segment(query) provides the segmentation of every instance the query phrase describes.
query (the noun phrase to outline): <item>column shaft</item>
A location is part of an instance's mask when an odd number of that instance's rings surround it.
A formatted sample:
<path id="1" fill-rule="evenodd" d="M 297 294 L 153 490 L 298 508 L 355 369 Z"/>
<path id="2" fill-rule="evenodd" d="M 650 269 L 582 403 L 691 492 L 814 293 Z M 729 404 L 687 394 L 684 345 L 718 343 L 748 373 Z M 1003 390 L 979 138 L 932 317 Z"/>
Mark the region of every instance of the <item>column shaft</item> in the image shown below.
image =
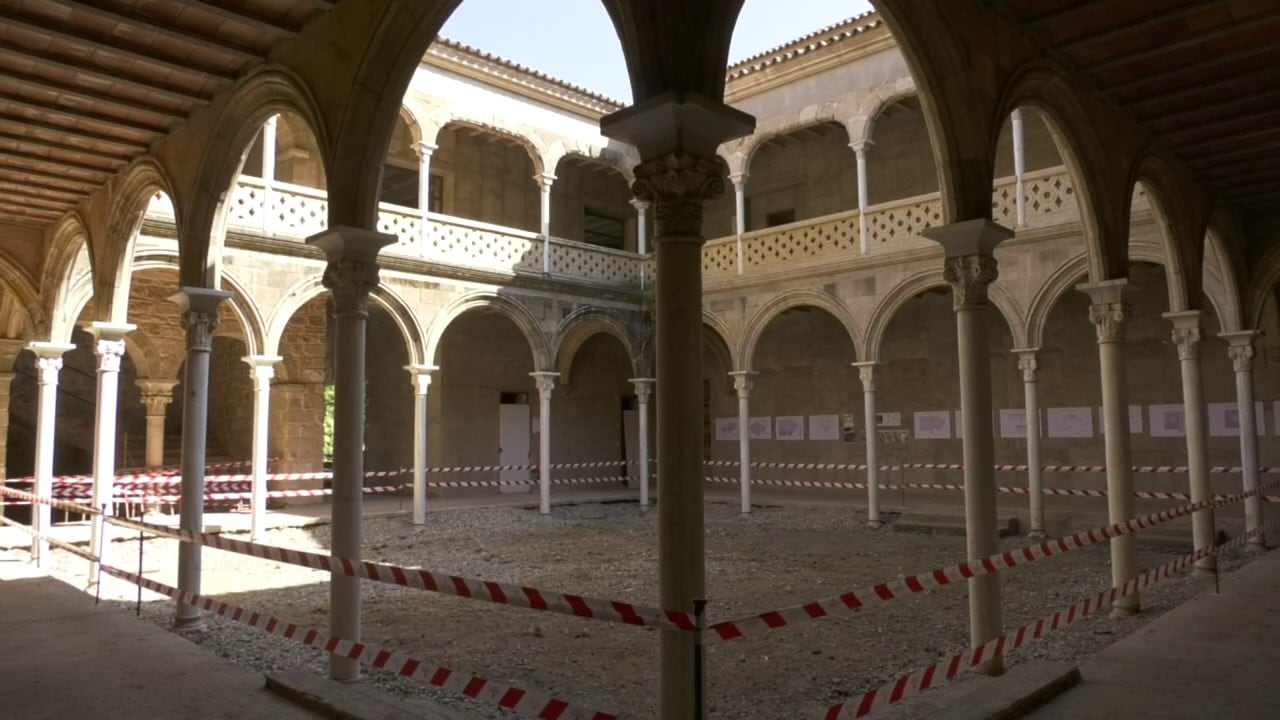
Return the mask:
<path id="1" fill-rule="evenodd" d="M 1013 150 L 1015 177 L 1016 215 L 1017 228 L 1026 226 L 1026 200 L 1024 184 L 1025 166 L 1024 128 L 1022 111 L 1019 107 L 1011 112 L 1011 131 L 1013 143 Z"/>
<path id="2" fill-rule="evenodd" d="M 540 513 L 544 515 L 550 514 L 551 452 L 551 401 L 556 379 L 560 373 L 540 371 L 531 374 L 535 379 L 539 392 L 539 467 Z"/>
<path id="3" fill-rule="evenodd" d="M 640 494 L 640 504 L 643 509 L 648 510 L 650 504 L 649 495 L 649 484 L 650 480 L 649 465 L 650 444 L 649 431 L 649 403 L 653 385 L 655 381 L 651 378 L 635 378 L 631 380 L 635 387 L 637 399 L 638 419 L 638 451 L 639 455 L 637 473 L 639 478 Z"/>
<path id="4" fill-rule="evenodd" d="M 860 252 L 865 255 L 868 251 L 869 235 L 869 222 L 867 217 L 868 197 L 866 152 L 865 145 L 860 143 L 854 146 L 856 157 L 857 187 L 859 218 L 859 234 Z"/>
<path id="5" fill-rule="evenodd" d="M 737 371 L 729 373 L 733 377 L 738 399 L 738 417 L 740 464 L 740 512 L 745 513 L 751 512 L 751 489 L 752 475 L 750 445 L 750 391 L 753 384 L 752 377 L 756 374 L 751 371 Z"/>
<path id="6" fill-rule="evenodd" d="M 95 336 L 95 351 L 98 357 L 96 409 L 93 460 L 93 477 L 92 506 L 104 514 L 113 514 L 116 433 L 117 427 L 120 367 L 125 350 L 124 336 L 135 328 L 131 325 L 93 322 L 87 328 Z M 110 540 L 110 528 L 101 515 L 95 515 L 91 524 L 90 552 L 101 560 Z M 91 562 L 89 583 L 97 583 L 99 579 L 99 566 Z"/>
<path id="7" fill-rule="evenodd" d="M 59 374 L 63 364 L 62 355 L 76 346 L 39 342 L 33 342 L 28 346 L 36 355 L 38 382 L 35 455 L 35 494 L 41 497 L 50 497 L 52 493 L 53 464 L 55 448 L 57 393 Z M 51 529 L 51 507 L 43 504 L 35 504 L 32 511 L 32 525 L 35 532 L 46 533 Z M 32 553 L 38 567 L 50 555 L 48 542 L 33 540 Z"/>
<path id="8" fill-rule="evenodd" d="M 736 245 L 736 258 L 737 274 L 742 275 L 745 269 L 745 264 L 743 236 L 746 231 L 745 198 L 745 190 L 746 174 L 732 176 L 731 180 L 733 184 L 735 196 L 735 223 Z"/>
<path id="9" fill-rule="evenodd" d="M 878 457 L 878 434 L 876 422 L 877 409 L 876 404 L 876 363 L 872 362 L 853 363 L 858 369 L 863 388 L 865 425 L 865 431 L 867 500 L 868 506 L 867 514 L 869 526 L 875 528 L 880 526 L 881 522 L 879 502 Z"/>
<path id="10" fill-rule="evenodd" d="M 1038 391 L 1036 349 L 1014 350 L 1018 357 L 1018 365 L 1023 374 L 1028 476 L 1029 510 L 1029 519 L 1030 529 L 1027 537 L 1038 539 L 1045 537 L 1044 499 L 1040 445 L 1041 433 Z"/>
<path id="11" fill-rule="evenodd" d="M 266 529 L 265 519 L 267 500 L 268 453 L 270 440 L 270 410 L 271 380 L 274 376 L 274 365 L 283 359 L 277 356 L 247 356 L 241 359 L 249 365 L 254 389 L 253 428 L 253 439 L 251 453 L 252 492 L 251 499 L 251 539 L 259 541 Z"/>
<path id="12" fill-rule="evenodd" d="M 534 177 L 540 188 L 540 228 L 543 239 L 543 275 L 550 274 L 552 261 L 551 214 L 551 190 L 555 175 L 548 173 L 544 173 Z"/>
<path id="13" fill-rule="evenodd" d="M 1256 491 L 1260 484 L 1257 423 L 1253 388 L 1252 369 L 1255 353 L 1253 342 L 1258 333 L 1253 331 L 1220 334 L 1229 344 L 1228 352 L 1232 360 L 1235 377 L 1240 436 L 1240 450 L 1243 488 L 1245 492 Z M 1264 523 L 1263 498 L 1256 494 L 1245 500 L 1246 531 L 1252 534 L 1248 543 L 1255 548 L 1266 548 L 1266 536 L 1261 530 Z"/>
<path id="14" fill-rule="evenodd" d="M 1208 458 L 1206 409 L 1201 374 L 1199 347 L 1200 338 L 1199 311 L 1191 311 L 1167 313 L 1163 315 L 1175 325 L 1171 336 L 1178 350 L 1182 382 L 1190 493 L 1192 502 L 1205 502 L 1211 499 Z M 1203 509 L 1192 514 L 1194 548 L 1198 551 L 1213 546 L 1215 534 L 1213 509 Z M 1210 555 L 1197 561 L 1195 566 L 1198 572 L 1212 572 L 1216 566 L 1216 556 Z"/>

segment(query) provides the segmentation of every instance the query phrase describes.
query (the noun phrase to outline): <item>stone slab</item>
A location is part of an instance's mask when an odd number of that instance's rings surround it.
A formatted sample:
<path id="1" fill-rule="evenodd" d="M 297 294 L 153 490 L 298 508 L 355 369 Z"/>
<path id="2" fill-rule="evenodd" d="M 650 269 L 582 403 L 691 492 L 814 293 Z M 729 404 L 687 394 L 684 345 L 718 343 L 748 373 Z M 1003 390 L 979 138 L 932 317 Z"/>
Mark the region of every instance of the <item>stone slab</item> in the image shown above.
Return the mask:
<path id="1" fill-rule="evenodd" d="M 425 698 L 418 698 L 410 703 L 365 682 L 341 683 L 307 670 L 296 670 L 287 672 L 267 674 L 266 689 L 333 720 L 468 720 L 468 716 Z"/>

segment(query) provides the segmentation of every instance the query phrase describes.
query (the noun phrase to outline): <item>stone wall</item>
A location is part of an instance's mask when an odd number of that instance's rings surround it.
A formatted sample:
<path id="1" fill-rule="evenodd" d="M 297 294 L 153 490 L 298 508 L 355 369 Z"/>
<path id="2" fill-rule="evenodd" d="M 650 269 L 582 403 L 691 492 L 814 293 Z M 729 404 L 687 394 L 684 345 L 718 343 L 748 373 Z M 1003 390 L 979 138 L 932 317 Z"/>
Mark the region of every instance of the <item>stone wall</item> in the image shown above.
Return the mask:
<path id="1" fill-rule="evenodd" d="M 516 142 L 494 135 L 465 131 L 455 125 L 442 129 L 437 140 L 438 149 L 433 154 L 431 163 L 432 173 L 444 176 L 444 212 L 451 215 L 536 232 L 540 223 L 540 192 L 534 178 L 534 167 L 527 150 Z"/>
<path id="2" fill-rule="evenodd" d="M 328 378 L 329 348 L 327 337 L 329 295 L 323 294 L 306 303 L 291 318 L 282 336 L 279 351 L 283 359 L 277 368 L 270 405 L 271 427 L 269 456 L 277 459 L 276 468 L 281 472 L 307 472 L 321 470 L 324 464 L 323 443 L 325 409 L 324 390 Z"/>
<path id="3" fill-rule="evenodd" d="M 371 302 L 366 347 L 366 421 L 365 466 L 367 470 L 387 470 L 413 466 L 413 424 L 414 390 L 410 377 L 405 368 L 410 362 L 404 338 L 398 328 L 384 310 Z"/>

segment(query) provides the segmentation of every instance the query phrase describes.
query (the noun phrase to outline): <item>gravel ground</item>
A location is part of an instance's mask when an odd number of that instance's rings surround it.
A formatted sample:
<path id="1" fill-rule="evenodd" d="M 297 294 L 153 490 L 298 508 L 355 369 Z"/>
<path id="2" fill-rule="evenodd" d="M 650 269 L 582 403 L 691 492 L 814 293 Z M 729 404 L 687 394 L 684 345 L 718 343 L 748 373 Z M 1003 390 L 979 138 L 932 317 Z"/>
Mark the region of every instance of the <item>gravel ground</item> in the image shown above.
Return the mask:
<path id="1" fill-rule="evenodd" d="M 407 652 L 423 660 L 524 687 L 550 691 L 585 706 L 641 718 L 656 717 L 658 633 L 650 630 L 489 604 L 375 583 L 364 584 L 365 641 Z M 641 513 L 633 503 L 558 507 L 549 519 L 516 507 L 442 511 L 431 515 L 427 527 L 414 527 L 401 517 L 368 520 L 364 528 L 367 559 L 656 606 L 656 513 Z M 870 612 L 845 614 L 707 648 L 709 714 L 716 718 L 775 718 L 807 716 L 967 646 L 966 588 L 952 587 L 895 602 Z M 821 598 L 955 562 L 964 556 L 964 538 L 868 529 L 861 515 L 837 506 L 762 507 L 744 518 L 733 506 L 711 503 L 706 509 L 708 618 L 715 621 Z M 321 573 L 208 549 L 204 552 L 204 592 L 299 624 L 324 629 L 327 625 L 328 585 Z M 1016 627 L 1083 599 L 1110 585 L 1106 545 L 1072 552 L 1001 574 L 1005 627 Z M 1130 619 L 1088 618 L 1010 656 L 1011 665 L 1034 657 L 1076 662 L 1213 585 L 1213 578 L 1183 576 L 1166 581 L 1145 593 L 1143 614 Z M 217 618 L 197 643 L 234 662 L 260 672 L 327 667 L 322 654 Z M 375 672 L 371 681 L 409 699 L 426 696 L 478 718 L 510 718 L 505 712 L 439 691 L 422 682 Z M 176 542 L 150 539 L 145 545 L 147 576 L 172 584 L 176 575 Z M 312 550 L 328 547 L 328 526 L 271 531 L 267 544 Z M 142 616 L 166 627 L 172 620 L 172 605 L 153 596 L 142 608 Z M 137 541 L 114 543 L 115 563 L 136 568 Z M 1140 550 L 1140 567 L 1150 568 L 1175 558 L 1175 554 Z M 1223 557 L 1224 572 L 1241 565 L 1244 557 Z M 133 597 L 133 589 L 107 586 L 110 595 Z M 70 558 L 65 569 L 80 572 L 84 563 Z M 1019 547 L 1026 541 L 1010 537 L 1004 547 Z"/>

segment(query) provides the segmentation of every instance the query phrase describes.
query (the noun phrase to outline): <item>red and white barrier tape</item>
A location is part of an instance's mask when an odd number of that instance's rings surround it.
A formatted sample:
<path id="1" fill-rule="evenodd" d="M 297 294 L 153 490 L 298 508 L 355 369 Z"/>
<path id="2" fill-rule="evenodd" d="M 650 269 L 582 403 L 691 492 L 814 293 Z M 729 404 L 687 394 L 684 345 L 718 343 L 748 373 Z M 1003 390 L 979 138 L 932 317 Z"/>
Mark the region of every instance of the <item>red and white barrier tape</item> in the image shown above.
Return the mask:
<path id="1" fill-rule="evenodd" d="M 239 623 L 336 655 L 365 663 L 374 668 L 424 680 L 432 685 L 478 700 L 489 702 L 523 717 L 556 720 L 563 718 L 589 718 L 593 720 L 614 720 L 616 715 L 588 710 L 546 693 L 526 690 L 441 666 L 434 666 L 402 653 L 389 651 L 373 645 L 347 640 L 312 629 L 303 628 L 276 618 L 204 596 L 188 593 L 121 569 L 103 565 L 101 571 L 115 577 Z"/>
<path id="2" fill-rule="evenodd" d="M 1118 600 L 1150 587 L 1186 569 L 1202 558 L 1218 554 L 1243 543 L 1276 523 L 1268 524 L 1220 546 L 1204 548 L 1146 572 L 1117 588 L 1113 587 L 1070 607 L 1056 612 L 985 643 L 979 647 L 966 650 L 865 693 L 861 698 L 830 707 L 822 716 L 826 720 L 845 720 L 864 717 L 885 707 L 954 679 L 960 672 L 1004 655 L 1093 614 Z"/>
<path id="3" fill-rule="evenodd" d="M 50 545 L 97 564 L 98 558 L 89 552 L 72 544 L 46 534 L 40 533 L 28 526 L 6 517 L 0 516 L 0 524 L 8 525 L 17 529 L 37 540 L 42 540 Z"/>
<path id="4" fill-rule="evenodd" d="M 862 483 L 795 480 L 776 480 L 751 478 L 751 485 L 831 489 L 866 489 L 867 485 Z M 729 484 L 739 484 L 741 479 L 737 477 L 708 476 L 703 479 L 709 483 Z M 880 485 L 880 489 L 893 489 L 889 485 Z"/>
<path id="5" fill-rule="evenodd" d="M 855 612 L 884 604 L 908 595 L 921 593 L 960 582 L 975 577 L 1028 564 L 1035 561 L 1093 545 L 1201 511 L 1240 501 L 1269 488 L 1264 486 L 1247 493 L 1184 506 L 1000 553 L 985 558 L 881 583 L 865 589 L 737 619 L 712 623 L 704 632 L 704 643 L 734 640 L 807 621 L 821 619 L 837 612 Z"/>
<path id="6" fill-rule="evenodd" d="M 212 534 L 196 534 L 146 522 L 110 517 L 107 522 L 118 526 L 259 558 L 415 589 L 556 613 L 638 626 L 691 631 L 697 629 L 693 616 L 686 613 L 539 589 L 366 561 L 358 561 L 228 538 Z"/>

